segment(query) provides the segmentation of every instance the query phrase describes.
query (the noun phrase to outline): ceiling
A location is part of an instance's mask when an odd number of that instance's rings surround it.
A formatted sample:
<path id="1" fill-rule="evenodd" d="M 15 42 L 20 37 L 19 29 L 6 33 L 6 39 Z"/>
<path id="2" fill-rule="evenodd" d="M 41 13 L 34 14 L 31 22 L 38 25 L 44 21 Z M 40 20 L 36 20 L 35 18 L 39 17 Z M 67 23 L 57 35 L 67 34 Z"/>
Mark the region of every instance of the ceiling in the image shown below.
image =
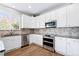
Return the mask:
<path id="1" fill-rule="evenodd" d="M 16 10 L 26 14 L 29 15 L 39 15 L 46 12 L 50 10 L 53 10 L 65 5 L 68 5 L 70 3 L 0 3 L 5 6 Z"/>

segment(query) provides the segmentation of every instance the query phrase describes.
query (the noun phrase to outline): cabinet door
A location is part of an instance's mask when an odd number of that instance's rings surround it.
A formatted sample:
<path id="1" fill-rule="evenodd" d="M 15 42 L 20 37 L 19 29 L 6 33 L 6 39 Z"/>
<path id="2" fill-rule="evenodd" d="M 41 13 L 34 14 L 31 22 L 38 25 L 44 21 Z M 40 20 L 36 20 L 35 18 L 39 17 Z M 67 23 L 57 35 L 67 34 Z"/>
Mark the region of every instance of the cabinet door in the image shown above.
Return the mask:
<path id="1" fill-rule="evenodd" d="M 32 17 L 26 15 L 22 15 L 22 28 L 32 28 L 34 24 L 34 21 L 33 23 Z"/>
<path id="2" fill-rule="evenodd" d="M 46 13 L 42 16 L 45 17 L 45 22 L 50 22 L 51 21 L 51 17 L 50 12 L 48 13 Z"/>
<path id="3" fill-rule="evenodd" d="M 66 39 L 61 37 L 55 37 L 55 51 L 63 55 L 66 55 Z"/>
<path id="4" fill-rule="evenodd" d="M 19 36 L 10 36 L 12 37 L 7 37 L 3 38 L 3 40 L 6 51 L 11 50 L 16 48 L 20 48 L 21 46 L 21 37 Z"/>
<path id="5" fill-rule="evenodd" d="M 3 37 L 4 46 L 6 51 L 13 49 L 12 44 L 13 46 L 13 39 L 12 41 L 10 37 L 5 37 L 4 39 Z"/>
<path id="6" fill-rule="evenodd" d="M 39 18 L 35 17 L 32 17 L 32 28 L 40 28 L 40 25 L 39 27 L 40 22 Z"/>
<path id="7" fill-rule="evenodd" d="M 41 46 L 43 46 L 43 36 L 41 35 L 34 34 L 30 34 L 28 40 L 29 38 L 30 44 L 33 43 L 37 44 Z"/>
<path id="8" fill-rule="evenodd" d="M 22 26 L 23 24 L 22 28 L 45 28 L 45 19 L 40 16 L 41 17 L 29 17 L 31 16 L 22 15 Z"/>
<path id="9" fill-rule="evenodd" d="M 43 36 L 41 35 L 35 35 L 35 39 L 36 37 L 35 42 L 35 43 L 41 46 L 43 46 Z"/>
<path id="10" fill-rule="evenodd" d="M 41 16 L 39 16 L 37 17 L 37 21 L 39 24 L 39 28 L 45 28 L 45 17 Z"/>
<path id="11" fill-rule="evenodd" d="M 57 23 L 57 27 L 67 27 L 67 14 L 66 13 L 67 7 L 63 7 L 57 10 L 56 11 L 56 17 Z"/>
<path id="12" fill-rule="evenodd" d="M 56 17 L 56 11 L 51 11 L 50 14 L 50 18 L 51 20 L 49 21 L 57 20 Z"/>
<path id="13" fill-rule="evenodd" d="M 69 25 L 71 27 L 79 26 L 79 4 L 73 4 L 68 7 L 69 11 L 68 15 Z"/>
<path id="14" fill-rule="evenodd" d="M 74 56 L 79 56 L 79 39 L 76 39 L 68 38 L 67 43 L 67 55 Z"/>

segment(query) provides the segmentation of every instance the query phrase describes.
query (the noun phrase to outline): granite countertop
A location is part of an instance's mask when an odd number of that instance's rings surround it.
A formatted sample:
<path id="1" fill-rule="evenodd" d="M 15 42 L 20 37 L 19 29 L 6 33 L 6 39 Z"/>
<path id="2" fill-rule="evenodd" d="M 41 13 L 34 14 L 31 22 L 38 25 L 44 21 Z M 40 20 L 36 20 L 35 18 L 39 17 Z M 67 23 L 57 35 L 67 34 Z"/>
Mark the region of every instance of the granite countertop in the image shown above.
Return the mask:
<path id="1" fill-rule="evenodd" d="M 52 34 L 44 34 L 46 35 L 43 34 L 43 36 L 47 35 L 51 35 L 51 37 L 63 37 L 68 38 L 79 39 L 79 36 L 72 36 L 64 35 Z M 0 36 L 2 37 L 6 37 L 13 36 L 17 36 L 22 35 L 20 36 L 25 35 L 29 35 L 31 33 L 27 34 L 13 34 L 9 35 L 11 34 Z M 42 34 L 38 34 L 41 35 L 42 35 Z"/>
<path id="2" fill-rule="evenodd" d="M 50 35 L 52 37 L 59 37 L 70 38 L 75 39 L 79 39 L 79 36 L 72 36 L 64 35 L 52 34 L 47 34 L 49 33 L 45 34 L 36 33 L 36 34 L 43 35 L 44 38 L 46 34 L 47 35 Z"/>
<path id="3" fill-rule="evenodd" d="M 0 37 L 5 37 L 14 36 L 18 36 L 22 35 L 20 36 L 25 35 L 30 35 L 28 34 L 7 34 L 9 35 L 4 35 Z"/>
<path id="4" fill-rule="evenodd" d="M 79 37 L 77 36 L 73 36 L 61 35 L 55 34 L 51 34 L 51 36 L 53 36 L 57 37 L 55 36 L 60 37 L 71 38 L 75 39 L 79 39 Z"/>

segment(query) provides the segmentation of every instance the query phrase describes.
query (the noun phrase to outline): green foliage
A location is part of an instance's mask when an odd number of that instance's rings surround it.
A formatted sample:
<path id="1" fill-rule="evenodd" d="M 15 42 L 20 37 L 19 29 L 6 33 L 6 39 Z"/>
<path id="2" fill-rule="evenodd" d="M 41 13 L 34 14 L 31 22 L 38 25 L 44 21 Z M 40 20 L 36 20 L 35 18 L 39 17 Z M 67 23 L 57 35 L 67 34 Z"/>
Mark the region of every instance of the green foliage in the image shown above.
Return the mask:
<path id="1" fill-rule="evenodd" d="M 12 24 L 13 28 L 15 29 L 19 29 L 19 25 L 17 24 Z"/>

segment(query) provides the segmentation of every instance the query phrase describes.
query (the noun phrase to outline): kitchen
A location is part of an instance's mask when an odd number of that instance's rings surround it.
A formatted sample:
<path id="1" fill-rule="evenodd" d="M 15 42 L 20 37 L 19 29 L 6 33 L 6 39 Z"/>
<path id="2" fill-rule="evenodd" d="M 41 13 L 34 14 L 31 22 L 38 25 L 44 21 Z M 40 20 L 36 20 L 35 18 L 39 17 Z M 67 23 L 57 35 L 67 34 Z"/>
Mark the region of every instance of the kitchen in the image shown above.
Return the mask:
<path id="1" fill-rule="evenodd" d="M 38 55 L 43 55 L 47 56 L 45 55 L 60 56 L 79 56 L 79 39 L 78 41 L 79 37 L 79 21 L 78 23 L 79 15 L 79 4 L 77 3 L 36 3 L 38 4 L 32 3 L 28 3 L 30 4 L 26 3 L 25 4 L 23 3 L 2 3 L 4 4 L 0 4 L 0 24 L 1 22 L 0 27 L 0 55 L 5 55 L 5 56 L 9 55 L 7 56 L 14 55 L 19 56 L 19 55 L 23 56 L 23 55 L 27 56 L 25 55 L 35 55 L 33 56 L 37 55 L 40 56 Z M 35 50 L 36 45 L 39 49 L 37 50 L 32 53 L 28 54 L 29 53 L 25 54 L 22 49 L 22 52 L 20 53 L 18 52 L 20 48 L 24 49 L 24 52 L 26 49 L 27 51 L 30 45 L 30 50 L 34 50 L 32 49 L 33 47 Z M 40 52 L 39 51 L 40 48 L 42 50 L 41 54 L 36 52 Z M 45 53 L 47 54 L 42 53 L 43 52 L 44 52 L 44 51 L 49 52 L 51 53 Z M 34 52 L 35 52 L 38 54 L 34 54 Z M 44 50 L 43 50 L 42 49 L 46 49 Z M 39 9 L 38 7 L 39 5 Z M 15 51 L 16 49 L 16 53 Z M 22 53 L 24 54 L 21 54 Z"/>

